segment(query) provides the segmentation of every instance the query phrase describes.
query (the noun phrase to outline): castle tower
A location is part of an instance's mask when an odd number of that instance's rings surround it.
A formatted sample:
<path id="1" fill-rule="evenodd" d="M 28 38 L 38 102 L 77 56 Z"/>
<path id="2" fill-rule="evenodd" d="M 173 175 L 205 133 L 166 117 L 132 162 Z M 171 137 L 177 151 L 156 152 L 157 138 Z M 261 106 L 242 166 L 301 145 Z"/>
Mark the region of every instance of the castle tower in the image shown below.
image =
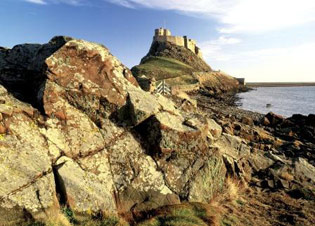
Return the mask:
<path id="1" fill-rule="evenodd" d="M 155 36 L 171 36 L 171 34 L 170 30 L 166 29 L 161 27 L 162 28 L 155 29 Z"/>
<path id="2" fill-rule="evenodd" d="M 167 42 L 172 43 L 178 46 L 184 47 L 187 49 L 188 49 L 201 58 L 202 58 L 202 53 L 199 47 L 197 47 L 196 42 L 195 40 L 191 39 L 190 39 L 186 36 L 172 36 L 170 30 L 161 27 L 157 29 L 155 29 L 155 34 L 153 38 L 153 42 L 157 41 L 160 42 Z"/>

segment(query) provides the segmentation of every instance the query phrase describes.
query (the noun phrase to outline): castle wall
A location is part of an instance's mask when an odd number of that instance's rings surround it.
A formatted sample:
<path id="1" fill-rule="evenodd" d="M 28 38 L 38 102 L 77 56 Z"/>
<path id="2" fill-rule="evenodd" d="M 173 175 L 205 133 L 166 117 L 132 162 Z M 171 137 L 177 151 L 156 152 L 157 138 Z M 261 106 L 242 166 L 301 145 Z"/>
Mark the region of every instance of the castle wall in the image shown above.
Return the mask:
<path id="1" fill-rule="evenodd" d="M 191 41 L 188 41 L 188 44 L 186 48 L 190 49 L 193 53 L 196 53 L 195 50 L 196 45 L 195 42 Z"/>
<path id="2" fill-rule="evenodd" d="M 154 39 L 155 41 L 164 42 L 169 42 L 174 44 L 180 46 L 184 47 L 184 38 L 179 36 L 155 36 Z"/>
<path id="3" fill-rule="evenodd" d="M 171 36 L 171 34 L 170 30 L 161 28 L 157 29 L 155 29 L 155 36 Z"/>
<path id="4" fill-rule="evenodd" d="M 162 42 L 169 42 L 174 44 L 178 46 L 184 47 L 190 50 L 194 53 L 201 58 L 203 57 L 199 47 L 196 46 L 196 44 L 195 40 L 191 39 L 188 39 L 187 36 L 182 37 L 180 36 L 171 36 L 171 34 L 170 30 L 162 28 L 160 28 L 155 30 L 155 35 L 153 40 L 155 41 Z"/>
<path id="5" fill-rule="evenodd" d="M 164 29 L 164 35 L 167 36 L 171 36 L 171 34 L 170 30 L 166 29 Z"/>
<path id="6" fill-rule="evenodd" d="M 187 38 L 187 36 L 184 36 L 184 40 L 185 46 L 188 50 L 189 49 L 194 53 L 196 53 L 196 45 L 195 41 Z"/>

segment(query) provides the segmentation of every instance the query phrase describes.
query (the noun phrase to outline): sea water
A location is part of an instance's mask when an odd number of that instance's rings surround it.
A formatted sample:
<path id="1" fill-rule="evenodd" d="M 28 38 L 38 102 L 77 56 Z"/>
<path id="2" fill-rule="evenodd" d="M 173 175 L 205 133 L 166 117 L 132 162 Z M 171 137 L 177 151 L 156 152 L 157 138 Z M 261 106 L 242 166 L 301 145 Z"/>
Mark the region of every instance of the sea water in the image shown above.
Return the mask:
<path id="1" fill-rule="evenodd" d="M 315 86 L 304 86 L 300 87 L 261 87 L 255 88 L 251 91 L 243 93 L 239 93 L 238 96 L 240 99 L 238 103 L 242 109 L 253 111 L 265 114 L 271 111 L 272 112 L 288 117 L 292 116 L 294 114 L 301 114 L 306 115 L 311 114 L 315 114 Z"/>

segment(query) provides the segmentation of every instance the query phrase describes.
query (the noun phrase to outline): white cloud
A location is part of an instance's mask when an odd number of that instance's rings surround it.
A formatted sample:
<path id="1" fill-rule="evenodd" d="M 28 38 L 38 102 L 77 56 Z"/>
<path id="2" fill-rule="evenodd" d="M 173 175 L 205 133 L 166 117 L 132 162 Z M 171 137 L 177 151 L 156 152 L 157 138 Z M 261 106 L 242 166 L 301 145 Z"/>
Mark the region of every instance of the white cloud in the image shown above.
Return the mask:
<path id="1" fill-rule="evenodd" d="M 315 21 L 315 0 L 263 0 L 265 1 L 257 0 L 242 0 L 225 14 L 221 18 L 222 23 L 226 24 L 227 26 L 220 29 L 221 32 L 228 33 L 250 31 L 255 32 L 272 30 L 284 28 L 309 22 Z"/>
<path id="2" fill-rule="evenodd" d="M 218 29 L 221 33 L 256 32 L 262 32 L 279 29 L 315 21 L 315 0 L 197 0 L 139 0 L 96 0 L 99 1 L 106 1 L 126 7 L 131 8 L 143 7 L 148 8 L 164 10 L 173 10 L 194 16 L 211 17 L 216 18 L 221 25 Z M 79 5 L 94 2 L 91 0 L 23 0 L 25 1 L 38 4 L 53 3 L 62 3 L 74 5 Z"/>
<path id="3" fill-rule="evenodd" d="M 278 29 L 315 21 L 315 0 L 197 0 L 184 0 L 186 1 L 178 0 L 105 0 L 117 4 L 129 7 L 143 7 L 166 10 L 174 10 L 196 16 L 196 15 L 214 17 L 218 19 L 222 26 L 218 30 L 223 33 L 248 32 L 261 32 Z"/>
<path id="4" fill-rule="evenodd" d="M 115 4 L 116 4 L 129 8 L 135 8 L 135 6 L 130 1 L 126 0 L 106 0 Z"/>
<path id="5" fill-rule="evenodd" d="M 228 61 L 231 57 L 230 55 L 225 53 L 223 49 L 224 49 L 224 47 L 237 44 L 241 42 L 241 40 L 237 38 L 229 37 L 225 36 L 221 36 L 217 39 L 208 41 L 200 43 L 199 46 L 201 49 L 205 58 L 211 58 L 215 57 L 217 61 Z"/>
<path id="6" fill-rule="evenodd" d="M 30 2 L 31 3 L 44 5 L 47 3 L 43 0 L 25 0 L 26 2 Z"/>
<path id="7" fill-rule="evenodd" d="M 218 39 L 209 41 L 207 42 L 206 43 L 214 45 L 227 45 L 236 44 L 241 42 L 241 40 L 236 38 L 224 36 L 225 35 L 221 36 Z"/>
<path id="8" fill-rule="evenodd" d="M 216 69 L 222 69 L 237 77 L 245 77 L 248 81 L 273 82 L 281 82 L 285 81 L 298 82 L 314 82 L 315 76 L 314 62 L 315 56 L 315 42 L 311 42 L 286 48 L 270 48 L 239 52 L 233 52 L 224 50 L 221 48 L 214 48 L 206 49 L 207 54 L 205 58 L 207 62 Z"/>
<path id="9" fill-rule="evenodd" d="M 87 0 L 23 0 L 30 3 L 45 5 L 46 4 L 52 4 L 50 3 L 56 4 L 60 3 L 72 5 L 79 5 L 84 4 L 82 3 L 89 1 Z"/>

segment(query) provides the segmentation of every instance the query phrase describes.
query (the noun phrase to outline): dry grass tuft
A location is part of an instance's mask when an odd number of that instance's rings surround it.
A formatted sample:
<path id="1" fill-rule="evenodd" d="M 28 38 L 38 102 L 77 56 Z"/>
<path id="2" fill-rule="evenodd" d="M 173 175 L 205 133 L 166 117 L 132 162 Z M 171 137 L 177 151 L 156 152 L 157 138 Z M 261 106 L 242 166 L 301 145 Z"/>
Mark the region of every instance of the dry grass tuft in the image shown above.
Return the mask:
<path id="1" fill-rule="evenodd" d="M 234 201 L 238 199 L 240 190 L 241 189 L 240 184 L 240 182 L 235 179 L 229 178 L 227 178 L 226 181 L 226 194 L 225 192 L 226 199 L 231 200 L 229 201 Z"/>
<path id="2" fill-rule="evenodd" d="M 245 191 L 248 192 L 248 186 L 246 183 L 239 180 L 235 178 L 227 177 L 225 183 L 225 187 L 222 193 L 219 194 L 210 201 L 210 204 L 213 205 L 217 206 L 221 206 L 221 204 L 225 204 L 234 202 L 240 198 L 240 195 L 244 193 Z"/>
<path id="3" fill-rule="evenodd" d="M 232 213 L 234 208 L 235 208 L 239 205 L 244 205 L 245 202 L 242 197 L 244 193 L 249 193 L 250 191 L 247 184 L 246 183 L 235 178 L 227 177 L 229 178 L 226 178 L 224 190 L 210 201 L 210 206 L 216 209 L 216 221 L 218 225 L 238 225 L 238 220 L 234 217 Z"/>
<path id="4" fill-rule="evenodd" d="M 50 216 L 49 216 L 47 221 L 45 223 L 46 226 L 71 226 L 72 224 L 70 223 L 65 215 L 59 211 L 60 212 L 55 212 L 50 214 Z"/>

